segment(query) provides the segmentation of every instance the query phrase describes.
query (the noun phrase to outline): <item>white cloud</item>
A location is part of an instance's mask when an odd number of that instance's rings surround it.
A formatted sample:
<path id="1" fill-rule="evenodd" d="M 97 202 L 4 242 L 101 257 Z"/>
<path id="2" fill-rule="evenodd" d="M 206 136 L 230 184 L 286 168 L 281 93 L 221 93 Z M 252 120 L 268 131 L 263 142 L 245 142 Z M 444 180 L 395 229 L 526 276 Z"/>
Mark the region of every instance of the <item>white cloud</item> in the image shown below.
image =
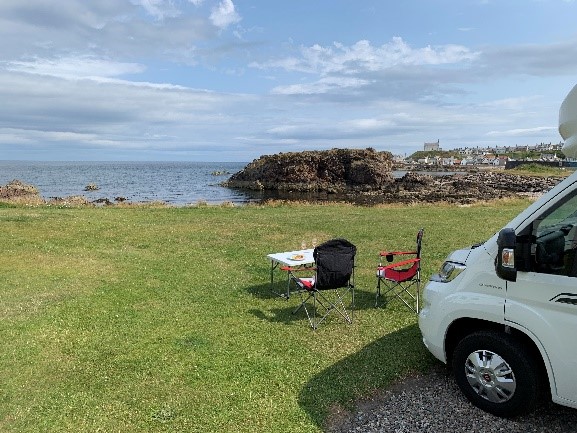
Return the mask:
<path id="1" fill-rule="evenodd" d="M 180 11 L 176 7 L 171 0 L 131 0 L 134 4 L 142 6 L 147 12 L 149 14 L 157 19 L 161 20 L 168 17 L 176 17 L 180 15 Z"/>
<path id="2" fill-rule="evenodd" d="M 250 66 L 263 69 L 278 68 L 285 70 L 320 74 L 324 75 L 333 73 L 350 74 L 368 71 L 380 71 L 397 66 L 440 65 L 468 62 L 477 58 L 479 54 L 459 45 L 447 45 L 435 47 L 429 46 L 415 49 L 410 46 L 400 37 L 394 37 L 390 42 L 379 47 L 374 47 L 368 40 L 362 40 L 349 47 L 336 42 L 331 46 L 327 47 L 316 44 L 309 47 L 300 47 L 300 57 L 291 57 L 263 63 L 254 63 Z"/>
<path id="3" fill-rule="evenodd" d="M 239 22 L 241 19 L 240 15 L 235 11 L 235 7 L 232 0 L 222 0 L 219 5 L 213 8 L 210 17 L 211 22 L 217 27 L 221 29 L 224 29 L 230 25 Z"/>
<path id="4" fill-rule="evenodd" d="M 534 106 L 538 104 L 537 99 L 539 98 L 536 96 L 532 96 L 528 97 L 523 97 L 500 99 L 486 102 L 479 105 L 483 107 L 489 109 L 498 109 L 515 110 L 519 110 L 530 105 Z"/>
<path id="5" fill-rule="evenodd" d="M 336 89 L 357 88 L 367 85 L 370 81 L 349 77 L 324 77 L 316 82 L 308 84 L 296 84 L 284 86 L 278 86 L 272 89 L 271 93 L 275 94 L 294 95 L 300 94 L 301 95 L 324 94 Z"/>
<path id="6" fill-rule="evenodd" d="M 219 43 L 217 32 L 208 17 L 207 11 L 195 8 L 188 3 L 181 0 L 162 1 L 158 0 L 100 0 L 96 2 L 88 2 L 81 0 L 68 0 L 59 3 L 57 7 L 51 6 L 44 0 L 31 0 L 9 3 L 5 0 L 0 2 L 0 27 L 2 34 L 0 41 L 1 60 L 27 61 L 31 58 L 53 58 L 80 54 L 88 56 L 103 57 L 127 62 L 144 59 L 181 62 L 187 64 L 197 64 L 199 56 L 211 52 L 210 45 Z M 200 42 L 207 49 L 203 52 L 195 51 L 195 45 Z"/>
<path id="7" fill-rule="evenodd" d="M 541 127 L 527 128 L 523 128 L 500 131 L 491 131 L 487 133 L 487 136 L 508 137 L 518 137 L 540 135 L 538 134 L 545 135 L 542 133 L 550 134 L 555 137 L 558 128 L 550 126 L 543 126 Z"/>
<path id="8" fill-rule="evenodd" d="M 32 61 L 17 61 L 5 62 L 6 70 L 30 73 L 35 74 L 67 78 L 110 77 L 115 77 L 130 74 L 135 74 L 142 73 L 145 69 L 144 65 L 133 63 L 117 62 L 105 59 L 99 59 L 92 56 L 80 56 L 76 57 L 64 57 L 52 60 L 48 59 L 36 59 Z"/>

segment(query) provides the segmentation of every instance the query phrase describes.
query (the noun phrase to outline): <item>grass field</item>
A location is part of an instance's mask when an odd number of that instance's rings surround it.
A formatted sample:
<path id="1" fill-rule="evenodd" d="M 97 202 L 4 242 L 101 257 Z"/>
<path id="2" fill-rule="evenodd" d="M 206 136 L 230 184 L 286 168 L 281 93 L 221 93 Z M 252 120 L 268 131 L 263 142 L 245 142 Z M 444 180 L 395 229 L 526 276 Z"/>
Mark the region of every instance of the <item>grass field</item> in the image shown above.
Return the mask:
<path id="1" fill-rule="evenodd" d="M 368 395 L 411 373 L 428 369 L 435 362 L 421 343 L 416 316 L 397 304 L 374 308 L 375 272 L 378 250 L 413 248 L 417 229 L 424 226 L 423 271 L 425 280 L 437 269 L 450 251 L 488 238 L 529 203 L 520 200 L 470 206 L 359 207 L 342 204 L 326 205 L 280 205 L 232 207 L 202 206 L 182 208 L 108 207 L 98 208 L 0 207 L 2 258 L 0 262 L 0 432 L 320 432 L 332 409 L 349 408 L 357 398 Z M 268 253 L 298 249 L 303 239 L 309 242 L 314 237 L 320 241 L 344 236 L 358 247 L 356 277 L 356 311 L 352 326 L 335 316 L 313 332 L 303 314 L 292 315 L 298 296 L 285 300 L 270 294 Z M 278 274 L 279 288 L 284 285 L 283 275 Z"/>

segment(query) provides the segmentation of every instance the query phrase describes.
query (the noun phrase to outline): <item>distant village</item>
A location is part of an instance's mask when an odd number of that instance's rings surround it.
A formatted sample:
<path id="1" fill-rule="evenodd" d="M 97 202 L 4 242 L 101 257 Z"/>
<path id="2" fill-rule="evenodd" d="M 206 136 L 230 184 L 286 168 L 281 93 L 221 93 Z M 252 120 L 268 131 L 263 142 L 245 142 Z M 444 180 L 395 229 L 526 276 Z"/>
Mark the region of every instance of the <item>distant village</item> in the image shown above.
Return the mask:
<path id="1" fill-rule="evenodd" d="M 417 152 L 409 157 L 395 156 L 394 161 L 398 164 L 413 164 L 429 166 L 489 166 L 504 167 L 515 162 L 532 162 L 549 165 L 565 165 L 577 163 L 574 159 L 566 159 L 562 152 L 563 143 L 543 143 L 532 145 L 523 145 L 496 147 L 457 148 L 445 152 L 440 146 L 440 141 L 424 143 L 423 152 Z M 518 155 L 531 155 L 522 158 L 514 157 Z M 450 153 L 451 156 L 442 155 Z"/>

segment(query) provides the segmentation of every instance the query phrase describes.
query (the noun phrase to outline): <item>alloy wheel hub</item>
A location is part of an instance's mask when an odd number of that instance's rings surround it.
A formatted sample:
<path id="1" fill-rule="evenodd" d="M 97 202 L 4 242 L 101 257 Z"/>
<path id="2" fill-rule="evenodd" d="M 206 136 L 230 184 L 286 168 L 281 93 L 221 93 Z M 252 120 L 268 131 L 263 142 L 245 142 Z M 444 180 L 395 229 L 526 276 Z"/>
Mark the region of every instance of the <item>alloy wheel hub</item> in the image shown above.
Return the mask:
<path id="1" fill-rule="evenodd" d="M 470 385 L 479 396 L 489 401 L 496 403 L 503 403 L 509 400 L 513 395 L 516 389 L 516 382 L 514 373 L 510 366 L 500 355 L 488 350 L 478 350 L 471 353 L 466 360 L 465 365 L 465 371 L 466 377 Z"/>

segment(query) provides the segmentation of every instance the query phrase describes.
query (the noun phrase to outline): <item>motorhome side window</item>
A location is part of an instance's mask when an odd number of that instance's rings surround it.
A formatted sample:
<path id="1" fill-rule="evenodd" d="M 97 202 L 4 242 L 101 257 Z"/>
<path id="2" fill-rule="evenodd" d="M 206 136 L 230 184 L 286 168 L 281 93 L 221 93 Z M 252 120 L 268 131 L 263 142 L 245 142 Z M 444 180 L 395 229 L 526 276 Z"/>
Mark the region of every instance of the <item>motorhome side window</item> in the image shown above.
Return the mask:
<path id="1" fill-rule="evenodd" d="M 532 223 L 534 243 L 531 248 L 534 259 L 534 271 L 538 272 L 576 277 L 577 273 L 577 193 L 576 192 L 552 208 Z"/>

